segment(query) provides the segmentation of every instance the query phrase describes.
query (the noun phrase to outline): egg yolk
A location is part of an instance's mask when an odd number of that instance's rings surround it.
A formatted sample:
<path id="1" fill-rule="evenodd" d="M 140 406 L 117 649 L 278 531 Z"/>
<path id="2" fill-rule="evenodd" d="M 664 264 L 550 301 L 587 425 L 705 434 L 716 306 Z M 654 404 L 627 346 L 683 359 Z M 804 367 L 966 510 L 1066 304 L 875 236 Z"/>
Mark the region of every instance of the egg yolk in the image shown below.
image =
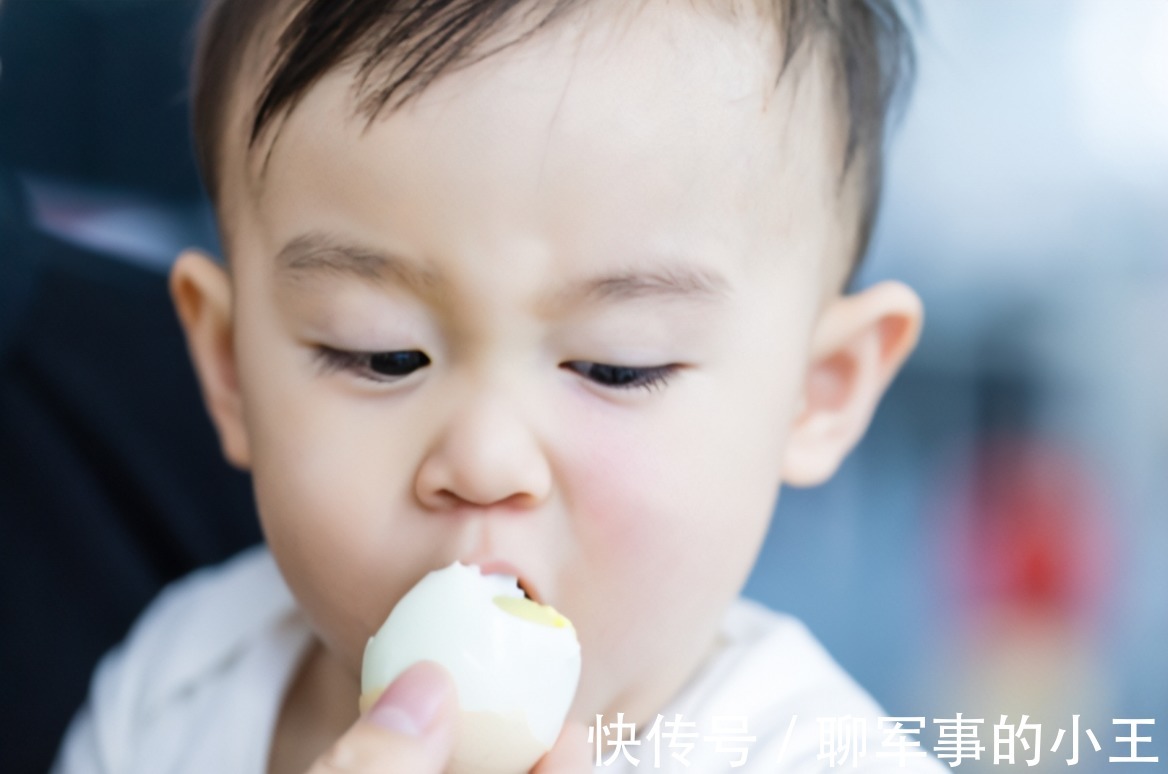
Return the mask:
<path id="1" fill-rule="evenodd" d="M 543 625 L 555 628 L 572 628 L 571 622 L 564 616 L 549 605 L 542 605 L 524 597 L 496 596 L 493 600 L 496 605 L 504 611 L 519 618 Z"/>

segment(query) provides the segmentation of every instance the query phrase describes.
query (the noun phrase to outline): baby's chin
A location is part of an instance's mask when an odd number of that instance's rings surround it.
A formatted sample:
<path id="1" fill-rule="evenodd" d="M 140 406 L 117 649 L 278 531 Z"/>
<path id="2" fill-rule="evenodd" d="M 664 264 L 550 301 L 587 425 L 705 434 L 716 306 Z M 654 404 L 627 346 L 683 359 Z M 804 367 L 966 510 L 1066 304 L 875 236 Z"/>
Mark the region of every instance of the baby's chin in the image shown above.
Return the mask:
<path id="1" fill-rule="evenodd" d="M 357 693 L 360 689 L 360 673 L 361 665 L 359 649 L 354 652 L 348 646 L 342 649 L 330 644 L 330 640 L 322 636 L 320 632 L 316 630 L 314 647 L 319 648 L 322 652 L 322 656 L 327 665 L 327 669 L 330 679 Z"/>
<path id="2" fill-rule="evenodd" d="M 585 657 L 580 683 L 575 700 L 569 712 L 569 718 L 586 724 L 595 723 L 597 715 L 614 719 L 623 712 L 624 720 L 649 727 L 658 713 L 678 695 L 687 683 L 718 651 L 722 641 L 715 625 L 703 645 L 684 658 L 679 658 L 675 648 L 655 652 L 648 658 L 631 659 L 631 654 L 622 651 L 609 654 L 611 660 L 607 664 L 601 660 Z M 613 679 L 612 675 L 625 675 L 626 680 Z M 657 643 L 670 638 L 653 638 Z"/>
<path id="3" fill-rule="evenodd" d="M 625 672 L 615 670 L 585 653 L 580 682 L 574 699 L 568 713 L 568 719 L 587 725 L 595 722 L 597 715 L 615 719 L 618 713 L 622 713 L 625 719 L 652 720 L 662 703 L 656 701 L 654 693 L 644 681 L 646 677 L 653 679 L 642 670 L 624 667 L 630 675 L 639 671 L 640 679 L 617 680 L 614 676 Z"/>

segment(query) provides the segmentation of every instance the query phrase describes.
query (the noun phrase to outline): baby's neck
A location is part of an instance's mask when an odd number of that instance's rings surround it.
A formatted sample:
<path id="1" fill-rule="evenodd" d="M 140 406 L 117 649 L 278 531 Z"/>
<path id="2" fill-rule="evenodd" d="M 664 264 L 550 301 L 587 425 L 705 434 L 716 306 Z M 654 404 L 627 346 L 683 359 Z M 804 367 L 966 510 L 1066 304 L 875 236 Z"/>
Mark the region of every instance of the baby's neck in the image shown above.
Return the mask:
<path id="1" fill-rule="evenodd" d="M 269 754 L 268 774 L 304 774 L 316 759 L 357 720 L 358 681 L 333 657 L 320 641 L 314 639 L 300 665 L 284 697 L 277 721 Z"/>

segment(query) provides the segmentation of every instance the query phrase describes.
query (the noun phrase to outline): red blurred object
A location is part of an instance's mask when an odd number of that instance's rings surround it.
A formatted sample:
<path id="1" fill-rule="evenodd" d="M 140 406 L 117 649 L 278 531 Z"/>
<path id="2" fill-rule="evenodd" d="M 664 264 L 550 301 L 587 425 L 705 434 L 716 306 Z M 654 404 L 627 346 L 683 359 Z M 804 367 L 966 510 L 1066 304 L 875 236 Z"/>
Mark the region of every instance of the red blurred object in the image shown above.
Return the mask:
<path id="1" fill-rule="evenodd" d="M 960 587 L 969 591 L 975 604 L 1001 605 L 1060 615 L 1072 615 L 1088 605 L 1104 578 L 1103 568 L 1106 549 L 1098 489 L 1089 466 L 1069 450 L 1031 436 L 997 436 L 984 439 L 976 446 L 959 508 L 961 515 L 955 533 Z"/>

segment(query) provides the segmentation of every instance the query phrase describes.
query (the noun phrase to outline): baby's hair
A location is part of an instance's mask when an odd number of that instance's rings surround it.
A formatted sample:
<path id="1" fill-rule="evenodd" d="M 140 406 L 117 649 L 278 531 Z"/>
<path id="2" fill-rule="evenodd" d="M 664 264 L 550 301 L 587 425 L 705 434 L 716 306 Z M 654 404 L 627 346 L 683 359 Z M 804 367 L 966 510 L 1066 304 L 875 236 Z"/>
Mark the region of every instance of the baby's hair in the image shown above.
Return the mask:
<path id="1" fill-rule="evenodd" d="M 209 196 L 217 199 L 219 178 L 217 164 L 227 106 L 247 51 L 277 16 L 292 15 L 276 43 L 250 123 L 250 147 L 276 119 L 287 114 L 321 77 L 340 66 L 356 63 L 360 111 L 370 119 L 419 95 L 443 73 L 480 60 L 521 41 L 588 0 L 205 0 L 193 73 L 193 120 L 196 154 Z M 861 208 L 850 278 L 866 250 L 878 207 L 883 174 L 883 146 L 890 105 L 911 77 L 913 66 L 911 38 L 894 0 L 761 0 L 781 23 L 782 60 L 777 71 L 781 78 L 805 44 L 821 48 L 829 57 L 833 81 L 843 98 L 847 131 L 841 181 L 853 163 L 861 163 Z M 539 14 L 519 37 L 483 51 L 481 43 L 507 19 L 523 12 Z M 744 0 L 717 0 L 732 6 Z"/>

